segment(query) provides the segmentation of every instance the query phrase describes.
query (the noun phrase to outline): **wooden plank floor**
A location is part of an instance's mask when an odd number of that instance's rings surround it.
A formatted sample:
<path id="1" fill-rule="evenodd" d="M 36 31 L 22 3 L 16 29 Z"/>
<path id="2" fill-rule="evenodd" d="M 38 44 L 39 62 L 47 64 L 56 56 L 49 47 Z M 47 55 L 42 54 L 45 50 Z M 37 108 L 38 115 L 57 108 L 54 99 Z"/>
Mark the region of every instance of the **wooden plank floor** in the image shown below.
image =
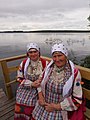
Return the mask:
<path id="1" fill-rule="evenodd" d="M 0 90 L 0 120 L 14 120 L 14 112 L 15 102 L 15 98 L 14 98 L 10 100 L 9 101 L 3 90 L 1 88 Z"/>
<path id="2" fill-rule="evenodd" d="M 14 120 L 14 114 L 15 102 L 15 98 L 14 98 L 10 100 L 9 101 L 3 90 L 1 88 L 0 90 L 0 120 Z M 90 111 L 88 108 L 87 111 L 85 114 L 86 117 L 87 115 L 86 119 L 87 118 L 86 120 L 90 120 Z"/>

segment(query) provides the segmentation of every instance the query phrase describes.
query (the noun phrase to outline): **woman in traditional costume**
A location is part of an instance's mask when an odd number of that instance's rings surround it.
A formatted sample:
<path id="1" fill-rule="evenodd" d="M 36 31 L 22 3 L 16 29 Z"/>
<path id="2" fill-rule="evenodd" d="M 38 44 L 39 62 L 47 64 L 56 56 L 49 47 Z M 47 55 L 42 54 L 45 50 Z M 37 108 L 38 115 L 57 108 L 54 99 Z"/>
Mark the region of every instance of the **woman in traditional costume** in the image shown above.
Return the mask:
<path id="1" fill-rule="evenodd" d="M 17 80 L 20 84 L 17 90 L 16 97 L 15 111 L 14 120 L 31 120 L 32 114 L 32 112 L 39 97 L 37 93 L 41 91 L 40 85 L 43 72 L 48 62 L 44 59 L 40 57 L 40 49 L 36 43 L 31 43 L 27 45 L 27 58 L 21 62 L 20 67 L 19 65 L 19 69 L 17 73 Z"/>
<path id="2" fill-rule="evenodd" d="M 33 109 L 32 117 L 33 115 L 33 120 L 84 120 L 83 118 L 81 119 L 81 117 L 85 114 L 82 114 L 82 116 L 77 119 L 73 119 L 71 115 L 72 115 L 72 112 L 69 111 L 77 111 L 80 106 L 81 106 L 82 102 L 82 93 L 81 80 L 81 76 L 79 71 L 75 66 L 68 58 L 68 52 L 66 46 L 62 44 L 56 44 L 52 46 L 52 51 L 51 49 L 52 56 L 52 60 L 48 65 L 45 70 L 44 76 L 41 84 L 42 92 L 38 93 L 43 96 L 41 98 L 43 99 L 38 100 L 38 101 L 34 110 Z M 78 115 L 79 114 L 75 114 L 77 115 L 73 117 L 77 117 Z M 79 113 L 81 114 L 81 112 Z M 83 113 L 83 110 L 82 111 Z"/>

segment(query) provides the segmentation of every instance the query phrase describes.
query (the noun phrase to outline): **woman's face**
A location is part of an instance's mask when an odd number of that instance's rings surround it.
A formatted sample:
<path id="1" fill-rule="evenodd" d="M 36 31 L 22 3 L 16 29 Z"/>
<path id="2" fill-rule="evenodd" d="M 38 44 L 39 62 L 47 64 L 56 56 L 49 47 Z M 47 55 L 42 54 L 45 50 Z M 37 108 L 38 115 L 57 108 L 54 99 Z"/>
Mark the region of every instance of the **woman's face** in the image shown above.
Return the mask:
<path id="1" fill-rule="evenodd" d="M 59 52 L 54 52 L 52 56 L 52 58 L 54 61 L 56 65 L 56 66 L 61 67 L 62 67 L 66 64 L 67 60 L 67 58 L 63 53 Z"/>
<path id="2" fill-rule="evenodd" d="M 31 49 L 28 51 L 28 55 L 32 61 L 37 61 L 39 58 L 39 51 L 35 49 L 31 48 L 33 49 Z"/>

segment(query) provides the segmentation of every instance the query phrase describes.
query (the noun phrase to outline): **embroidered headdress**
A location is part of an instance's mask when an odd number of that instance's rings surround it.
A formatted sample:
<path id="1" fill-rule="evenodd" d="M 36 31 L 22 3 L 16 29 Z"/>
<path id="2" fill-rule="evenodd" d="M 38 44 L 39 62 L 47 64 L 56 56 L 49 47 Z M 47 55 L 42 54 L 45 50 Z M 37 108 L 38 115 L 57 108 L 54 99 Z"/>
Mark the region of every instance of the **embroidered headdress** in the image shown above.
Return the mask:
<path id="1" fill-rule="evenodd" d="M 27 52 L 32 48 L 33 48 L 39 51 L 40 49 L 36 43 L 29 43 L 27 46 Z"/>
<path id="2" fill-rule="evenodd" d="M 58 44 L 54 44 L 52 47 L 51 51 L 52 55 L 54 52 L 59 52 L 57 51 L 61 52 L 66 56 L 68 56 L 68 52 L 67 49 L 64 44 L 60 43 Z"/>

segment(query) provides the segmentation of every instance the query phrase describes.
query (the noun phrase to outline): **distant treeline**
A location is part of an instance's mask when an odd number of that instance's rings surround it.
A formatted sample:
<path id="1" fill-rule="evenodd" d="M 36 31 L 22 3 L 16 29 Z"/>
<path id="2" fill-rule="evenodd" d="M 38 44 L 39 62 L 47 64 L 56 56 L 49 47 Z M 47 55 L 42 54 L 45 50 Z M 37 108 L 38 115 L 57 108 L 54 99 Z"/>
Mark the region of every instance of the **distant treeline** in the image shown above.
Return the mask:
<path id="1" fill-rule="evenodd" d="M 70 32 L 74 33 L 73 32 L 79 33 L 88 32 L 89 34 L 90 30 L 35 30 L 31 31 L 21 30 L 14 30 L 16 31 L 10 30 L 11 31 L 8 30 L 6 31 L 0 31 L 0 33 L 45 33 L 43 32 L 48 33 L 52 32 L 50 33 L 58 32 L 68 32 L 66 33 Z"/>

